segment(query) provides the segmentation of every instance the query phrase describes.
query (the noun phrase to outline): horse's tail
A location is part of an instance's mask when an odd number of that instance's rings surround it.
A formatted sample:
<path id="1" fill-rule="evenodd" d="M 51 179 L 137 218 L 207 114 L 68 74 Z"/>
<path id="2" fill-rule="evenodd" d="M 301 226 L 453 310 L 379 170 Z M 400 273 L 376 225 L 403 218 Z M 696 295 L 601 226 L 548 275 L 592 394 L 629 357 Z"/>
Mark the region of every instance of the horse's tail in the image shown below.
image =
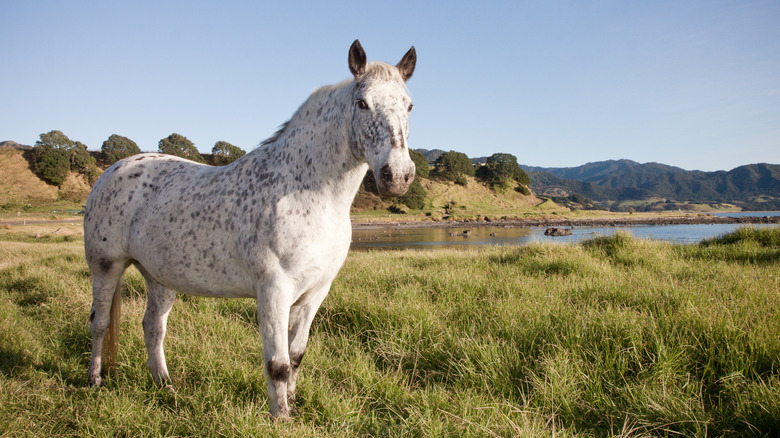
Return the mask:
<path id="1" fill-rule="evenodd" d="M 102 357 L 103 369 L 106 374 L 111 373 L 116 366 L 118 353 L 121 314 L 121 283 L 115 290 L 110 310 L 110 320 L 108 330 L 104 341 Z"/>

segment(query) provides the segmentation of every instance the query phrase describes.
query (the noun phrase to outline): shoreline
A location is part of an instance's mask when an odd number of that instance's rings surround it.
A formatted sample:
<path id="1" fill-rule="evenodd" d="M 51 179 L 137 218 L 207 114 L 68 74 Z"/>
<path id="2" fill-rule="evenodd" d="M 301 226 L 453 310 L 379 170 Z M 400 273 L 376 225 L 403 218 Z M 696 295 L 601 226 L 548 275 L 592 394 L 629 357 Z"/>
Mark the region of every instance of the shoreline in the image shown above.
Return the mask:
<path id="1" fill-rule="evenodd" d="M 611 218 L 607 217 L 581 218 L 530 218 L 526 219 L 518 218 L 473 220 L 403 221 L 389 221 L 381 220 L 373 222 L 369 220 L 352 221 L 352 230 L 362 230 L 392 228 L 448 228 L 471 227 L 488 227 L 486 226 L 509 228 L 538 227 L 594 227 L 644 225 L 716 224 L 780 224 L 780 216 L 740 217 L 731 217 L 704 215 L 692 215 L 690 216 L 661 216 L 639 217 L 619 217 Z"/>

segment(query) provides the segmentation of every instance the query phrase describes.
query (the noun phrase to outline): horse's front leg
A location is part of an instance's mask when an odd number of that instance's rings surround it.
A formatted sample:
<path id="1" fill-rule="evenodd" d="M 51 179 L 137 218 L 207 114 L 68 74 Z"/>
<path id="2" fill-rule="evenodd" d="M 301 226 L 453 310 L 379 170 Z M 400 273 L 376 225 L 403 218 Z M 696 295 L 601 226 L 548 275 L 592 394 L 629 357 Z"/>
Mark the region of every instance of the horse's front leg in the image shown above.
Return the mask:
<path id="1" fill-rule="evenodd" d="M 288 347 L 288 332 L 289 314 L 294 288 L 289 279 L 280 276 L 266 284 L 257 291 L 258 317 L 263 346 L 264 370 L 267 382 L 269 395 L 270 413 L 273 418 L 289 418 L 289 408 L 287 402 L 287 384 L 291 371 Z"/>
<path id="2" fill-rule="evenodd" d="M 290 331 L 289 335 L 290 375 L 287 384 L 287 398 L 290 409 L 294 409 L 295 405 L 295 394 L 299 369 L 302 360 L 305 353 L 309 337 L 310 329 L 314 316 L 328 293 L 331 286 L 329 281 L 324 287 L 306 295 L 292 306 L 290 310 Z"/>

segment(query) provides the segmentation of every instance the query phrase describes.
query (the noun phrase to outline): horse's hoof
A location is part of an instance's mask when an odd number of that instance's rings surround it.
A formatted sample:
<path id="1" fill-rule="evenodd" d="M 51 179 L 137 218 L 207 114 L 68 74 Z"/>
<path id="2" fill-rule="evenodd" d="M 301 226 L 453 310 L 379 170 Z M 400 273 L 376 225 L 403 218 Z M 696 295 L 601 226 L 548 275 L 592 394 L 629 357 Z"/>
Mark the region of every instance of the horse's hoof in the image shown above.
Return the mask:
<path id="1" fill-rule="evenodd" d="M 277 423 L 287 423 L 293 421 L 293 418 L 288 414 L 286 415 L 281 415 L 273 416 L 272 414 L 271 418 L 272 422 Z"/>
<path id="2" fill-rule="evenodd" d="M 175 395 L 177 391 L 176 390 L 172 385 L 168 384 L 166 385 L 165 385 L 163 389 L 170 394 Z"/>
<path id="3" fill-rule="evenodd" d="M 102 386 L 103 381 L 102 377 L 99 375 L 95 377 L 91 376 L 88 376 L 88 378 L 89 386 L 97 389 L 98 388 Z"/>

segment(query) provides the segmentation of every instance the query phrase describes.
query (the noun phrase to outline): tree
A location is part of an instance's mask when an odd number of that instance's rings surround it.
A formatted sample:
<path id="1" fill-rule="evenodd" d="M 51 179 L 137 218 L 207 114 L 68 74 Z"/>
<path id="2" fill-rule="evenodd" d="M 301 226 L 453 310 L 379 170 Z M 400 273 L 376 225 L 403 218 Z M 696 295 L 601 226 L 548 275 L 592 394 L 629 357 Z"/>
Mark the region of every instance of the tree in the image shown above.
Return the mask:
<path id="1" fill-rule="evenodd" d="M 508 187 L 512 182 L 516 182 L 522 185 L 526 185 L 530 182 L 527 175 L 518 165 L 516 157 L 510 154 L 502 153 L 496 153 L 487 158 L 485 165 L 479 168 L 477 175 L 479 177 L 488 184 L 494 187 Z"/>
<path id="2" fill-rule="evenodd" d="M 47 133 L 39 134 L 39 140 L 35 142 L 35 147 L 44 146 L 49 146 L 55 149 L 68 150 L 77 143 L 67 137 L 62 131 L 56 130 L 52 130 Z"/>
<path id="3" fill-rule="evenodd" d="M 92 169 L 96 167 L 96 160 L 87 150 L 87 146 L 77 140 L 74 145 L 70 149 L 70 170 L 84 174 L 89 173 Z"/>
<path id="4" fill-rule="evenodd" d="M 119 135 L 113 134 L 102 144 L 101 151 L 104 153 L 105 157 L 109 164 L 112 164 L 124 158 L 141 153 L 140 149 L 135 142 L 125 137 Z"/>
<path id="5" fill-rule="evenodd" d="M 86 146 L 79 142 L 74 142 L 59 130 L 53 130 L 47 133 L 40 134 L 39 138 L 31 152 L 31 166 L 33 171 L 42 179 L 50 184 L 60 186 L 73 166 L 80 171 L 88 169 L 90 163 L 94 168 L 94 159 L 86 150 Z"/>
<path id="6" fill-rule="evenodd" d="M 461 185 L 466 185 L 467 181 L 466 176 L 474 176 L 475 172 L 474 167 L 468 157 L 462 153 L 453 151 L 449 151 L 441 155 L 434 164 L 434 175 L 457 183 Z"/>
<path id="7" fill-rule="evenodd" d="M 430 173 L 430 166 L 427 158 L 421 153 L 415 150 L 409 149 L 410 157 L 415 164 L 416 168 L 416 176 L 424 178 L 428 178 Z"/>
<path id="8" fill-rule="evenodd" d="M 245 155 L 246 151 L 225 141 L 217 141 L 212 149 L 214 164 L 220 166 L 229 164 L 235 161 Z"/>
<path id="9" fill-rule="evenodd" d="M 185 137 L 177 133 L 174 133 L 158 142 L 159 152 L 180 157 L 202 163 L 204 161 L 197 149 L 191 141 Z"/>
<path id="10" fill-rule="evenodd" d="M 60 148 L 56 148 L 50 144 L 44 143 L 40 144 L 36 143 L 35 147 L 31 150 L 31 167 L 34 173 L 48 184 L 58 186 L 63 183 L 70 169 L 70 164 L 68 151 Z"/>

